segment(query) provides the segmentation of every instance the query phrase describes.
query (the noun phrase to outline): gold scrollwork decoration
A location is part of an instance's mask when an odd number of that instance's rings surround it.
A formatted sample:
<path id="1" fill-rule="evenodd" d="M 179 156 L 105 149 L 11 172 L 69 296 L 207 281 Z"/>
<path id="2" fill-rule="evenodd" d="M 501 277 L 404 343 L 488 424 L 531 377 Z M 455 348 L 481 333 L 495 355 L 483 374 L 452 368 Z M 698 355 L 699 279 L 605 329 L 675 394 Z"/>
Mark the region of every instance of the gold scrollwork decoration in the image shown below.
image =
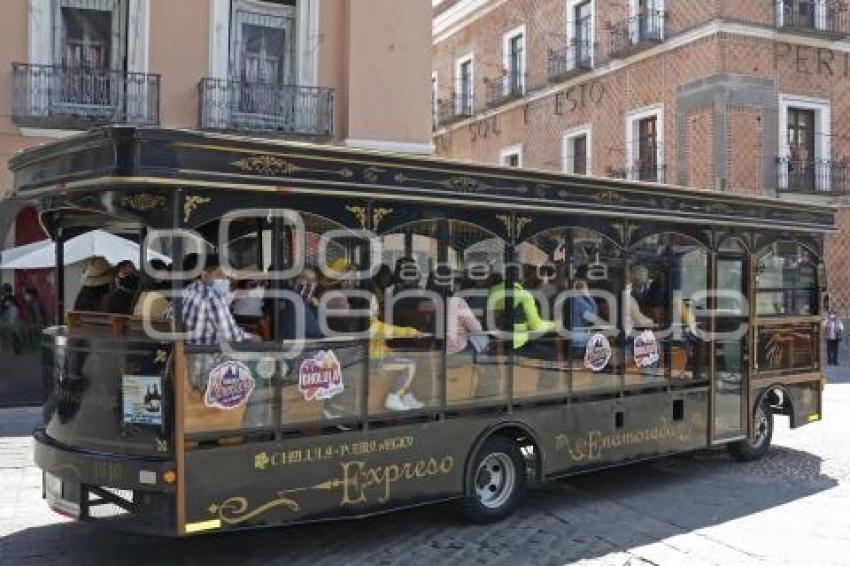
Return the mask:
<path id="1" fill-rule="evenodd" d="M 470 176 L 459 176 L 440 182 L 439 184 L 450 189 L 466 193 L 475 192 L 489 188 L 489 186 Z"/>
<path id="2" fill-rule="evenodd" d="M 186 197 L 183 208 L 184 216 L 184 222 L 188 222 L 191 216 L 196 209 L 203 204 L 209 203 L 211 199 L 207 197 L 204 197 L 194 195 Z"/>
<path id="3" fill-rule="evenodd" d="M 373 229 L 377 230 L 380 224 L 384 218 L 393 212 L 394 209 L 377 207 L 373 209 Z"/>
<path id="4" fill-rule="evenodd" d="M 623 202 L 624 198 L 622 195 L 614 191 L 609 190 L 600 192 L 595 195 L 595 199 L 600 202 L 607 204 L 619 204 Z"/>
<path id="5" fill-rule="evenodd" d="M 166 363 L 167 359 L 167 353 L 165 350 L 159 349 L 155 352 L 154 364 L 162 364 Z"/>
<path id="6" fill-rule="evenodd" d="M 353 214 L 359 223 L 362 230 L 367 229 L 367 223 L 368 219 L 367 214 L 367 210 L 365 206 L 355 206 L 346 206 L 346 210 Z"/>
<path id="7" fill-rule="evenodd" d="M 517 217 L 516 224 L 517 222 L 517 238 L 521 235 L 526 226 L 531 222 L 531 218 L 527 217 Z"/>
<path id="8" fill-rule="evenodd" d="M 504 225 L 507 234 L 511 234 L 512 230 L 511 229 L 511 224 L 512 224 L 510 215 L 497 215 L 496 218 L 498 220 Z"/>
<path id="9" fill-rule="evenodd" d="M 279 491 L 276 497 L 250 510 L 248 499 L 240 496 L 232 497 L 219 504 L 213 503 L 207 509 L 210 514 L 215 515 L 225 524 L 232 525 L 243 523 L 264 513 L 276 507 L 284 507 L 295 513 L 301 510 L 300 504 L 290 496 L 294 493 L 317 490 L 324 491 L 330 491 L 343 487 L 343 481 L 337 478 L 315 484 L 312 486 Z"/>
<path id="10" fill-rule="evenodd" d="M 289 176 L 301 170 L 302 167 L 283 159 L 270 155 L 261 154 L 263 155 L 255 155 L 232 162 L 231 164 L 243 171 L 266 176 Z"/>
<path id="11" fill-rule="evenodd" d="M 144 212 L 160 208 L 165 208 L 167 201 L 166 196 L 146 193 L 137 193 L 130 195 L 126 195 L 121 198 L 120 203 L 124 208 L 140 212 Z"/>
<path id="12" fill-rule="evenodd" d="M 365 182 L 372 184 L 378 183 L 380 179 L 380 175 L 386 170 L 375 167 L 369 167 L 362 172 L 363 178 Z"/>

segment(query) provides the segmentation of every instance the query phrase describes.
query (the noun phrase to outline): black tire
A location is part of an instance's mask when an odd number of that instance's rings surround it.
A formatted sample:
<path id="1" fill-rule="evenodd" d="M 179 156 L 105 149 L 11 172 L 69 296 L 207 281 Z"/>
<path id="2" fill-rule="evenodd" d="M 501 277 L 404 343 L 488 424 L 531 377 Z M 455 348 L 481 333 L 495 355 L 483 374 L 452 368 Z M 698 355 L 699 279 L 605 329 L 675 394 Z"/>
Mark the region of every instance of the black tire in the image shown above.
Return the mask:
<path id="1" fill-rule="evenodd" d="M 740 461 L 754 461 L 763 457 L 769 449 L 771 444 L 774 422 L 772 413 L 765 397 L 758 406 L 753 416 L 754 421 L 753 423 L 755 435 L 754 439 L 746 439 L 731 443 L 727 445 L 728 448 L 733 457 Z"/>
<path id="2" fill-rule="evenodd" d="M 526 485 L 526 464 L 519 447 L 515 441 L 503 436 L 492 436 L 484 442 L 473 459 L 469 475 L 470 481 L 461 505 L 462 512 L 472 521 L 484 524 L 500 521 L 514 512 L 523 499 Z"/>

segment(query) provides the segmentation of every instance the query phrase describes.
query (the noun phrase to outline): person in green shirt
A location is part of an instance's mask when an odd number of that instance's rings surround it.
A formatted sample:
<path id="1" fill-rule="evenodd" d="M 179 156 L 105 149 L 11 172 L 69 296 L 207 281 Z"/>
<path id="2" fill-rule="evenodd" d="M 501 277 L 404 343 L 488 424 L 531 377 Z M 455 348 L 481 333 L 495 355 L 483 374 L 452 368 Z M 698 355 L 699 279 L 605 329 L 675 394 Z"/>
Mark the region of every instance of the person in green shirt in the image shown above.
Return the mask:
<path id="1" fill-rule="evenodd" d="M 534 359 L 549 361 L 554 361 L 556 357 L 555 344 L 553 340 L 541 339 L 542 335 L 555 330 L 555 323 L 541 317 L 533 295 L 519 283 L 514 283 L 512 294 L 506 293 L 506 283 L 500 274 L 496 279 L 495 285 L 490 286 L 488 300 L 488 310 L 506 312 L 506 299 L 512 295 L 514 303 L 513 348 L 515 353 L 521 356 Z M 545 371 L 540 381 L 539 385 L 541 389 L 549 389 L 558 386 L 560 376 L 556 370 Z"/>

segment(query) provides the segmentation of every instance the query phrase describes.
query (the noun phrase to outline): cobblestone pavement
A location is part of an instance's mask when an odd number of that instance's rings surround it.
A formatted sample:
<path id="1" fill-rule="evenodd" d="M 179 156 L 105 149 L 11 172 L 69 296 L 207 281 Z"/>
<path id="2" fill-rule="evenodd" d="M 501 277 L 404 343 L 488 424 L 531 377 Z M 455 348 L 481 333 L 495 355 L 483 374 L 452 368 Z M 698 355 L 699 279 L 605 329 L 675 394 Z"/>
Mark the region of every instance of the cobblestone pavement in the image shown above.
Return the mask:
<path id="1" fill-rule="evenodd" d="M 779 418 L 772 451 L 760 462 L 745 464 L 733 462 L 722 449 L 677 456 L 546 484 L 530 492 L 522 509 L 511 519 L 493 526 L 471 526 L 445 506 L 429 507 L 370 519 L 176 541 L 117 534 L 68 521 L 48 510 L 41 499 L 40 472 L 32 465 L 29 433 L 38 415 L 35 409 L 3 409 L 0 417 L 0 564 L 12 566 L 43 564 L 241 564 L 380 565 L 499 564 L 683 565 L 722 564 L 850 564 L 850 370 L 832 371 L 832 383 L 826 388 L 825 421 L 793 431 Z"/>

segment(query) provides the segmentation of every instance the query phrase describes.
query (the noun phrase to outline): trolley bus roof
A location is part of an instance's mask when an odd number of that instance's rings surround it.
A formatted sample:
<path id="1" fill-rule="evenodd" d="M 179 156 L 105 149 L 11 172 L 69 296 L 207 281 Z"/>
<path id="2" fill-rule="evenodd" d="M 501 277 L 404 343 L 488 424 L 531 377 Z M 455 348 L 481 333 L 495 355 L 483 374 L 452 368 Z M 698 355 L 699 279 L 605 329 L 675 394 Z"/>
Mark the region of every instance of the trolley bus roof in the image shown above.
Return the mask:
<path id="1" fill-rule="evenodd" d="M 29 199 L 105 190 L 145 188 L 162 199 L 179 187 L 200 193 L 213 190 L 246 191 L 275 191 L 284 194 L 308 194 L 342 198 L 390 200 L 486 208 L 543 213 L 572 213 L 712 225 L 746 226 L 808 232 L 834 232 L 834 208 L 767 197 L 742 196 L 670 185 L 562 174 L 524 168 L 520 169 L 426 157 L 185 130 L 109 126 L 19 152 L 9 162 L 15 177 L 14 196 Z M 146 206 L 137 200 L 136 209 Z"/>

